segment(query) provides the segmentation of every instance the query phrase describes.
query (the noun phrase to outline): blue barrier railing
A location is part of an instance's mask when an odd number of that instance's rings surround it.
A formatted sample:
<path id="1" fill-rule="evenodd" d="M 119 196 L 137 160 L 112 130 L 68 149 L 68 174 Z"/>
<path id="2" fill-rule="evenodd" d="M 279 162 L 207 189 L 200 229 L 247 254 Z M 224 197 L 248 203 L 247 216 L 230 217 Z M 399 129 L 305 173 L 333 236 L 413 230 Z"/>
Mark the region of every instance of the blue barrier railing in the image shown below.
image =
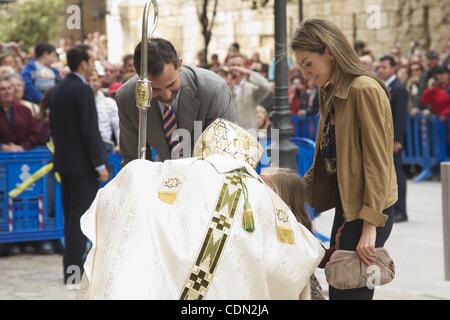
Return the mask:
<path id="1" fill-rule="evenodd" d="M 61 186 L 56 180 L 53 171 L 44 176 L 31 185 L 22 193 L 14 198 L 10 198 L 8 193 L 30 177 L 35 172 L 52 161 L 52 156 L 46 147 L 40 147 L 24 152 L 0 152 L 0 243 L 47 240 L 61 240 L 64 236 L 64 215 L 62 203 Z M 121 164 L 121 159 L 119 154 L 109 154 L 108 159 L 111 179 L 119 172 Z M 101 187 L 107 184 L 103 183 Z"/>
<path id="2" fill-rule="evenodd" d="M 0 152 L 0 243 L 5 242 L 13 242 L 43 240 L 59 239 L 63 237 L 63 215 L 61 201 L 61 192 L 60 185 L 56 183 L 53 174 L 46 175 L 27 188 L 24 192 L 17 197 L 11 199 L 8 195 L 8 192 L 15 188 L 39 169 L 52 161 L 52 157 L 49 151 L 45 148 L 37 148 L 33 150 L 25 152 L 10 153 Z"/>
<path id="3" fill-rule="evenodd" d="M 307 138 L 314 141 L 317 133 L 317 129 L 319 116 L 318 115 L 310 116 L 300 116 L 296 115 L 291 117 L 294 129 L 294 134 L 292 134 L 296 137 Z"/>
<path id="4" fill-rule="evenodd" d="M 441 154 L 441 160 L 444 161 L 450 161 L 450 118 L 444 121 L 440 121 L 440 125 L 439 132 L 441 139 L 441 146 L 440 150 Z"/>
<path id="5" fill-rule="evenodd" d="M 296 144 L 299 150 L 298 150 L 296 158 L 297 158 L 297 164 L 298 172 L 300 176 L 304 176 L 304 175 L 309 169 L 312 166 L 314 158 L 315 143 L 313 140 L 306 138 L 292 137 L 291 140 L 294 144 Z"/>
<path id="6" fill-rule="evenodd" d="M 416 165 L 421 166 L 421 171 L 415 179 L 416 182 L 424 181 L 430 178 L 434 175 L 433 168 L 441 162 L 445 160 L 448 147 L 446 136 L 446 124 L 436 116 L 432 115 L 426 117 L 421 114 L 412 117 L 407 115 L 406 130 L 406 144 L 404 147 L 402 156 L 403 164 Z"/>
<path id="7" fill-rule="evenodd" d="M 298 148 L 296 158 L 297 162 L 298 174 L 302 177 L 311 166 L 313 161 L 315 145 L 314 141 L 307 138 L 291 137 L 291 142 L 295 144 Z M 256 170 L 258 174 L 262 171 L 261 170 L 271 165 L 271 158 L 269 152 L 269 148 L 271 143 L 270 139 L 259 139 L 258 141 L 262 146 L 264 150 L 259 163 Z"/>

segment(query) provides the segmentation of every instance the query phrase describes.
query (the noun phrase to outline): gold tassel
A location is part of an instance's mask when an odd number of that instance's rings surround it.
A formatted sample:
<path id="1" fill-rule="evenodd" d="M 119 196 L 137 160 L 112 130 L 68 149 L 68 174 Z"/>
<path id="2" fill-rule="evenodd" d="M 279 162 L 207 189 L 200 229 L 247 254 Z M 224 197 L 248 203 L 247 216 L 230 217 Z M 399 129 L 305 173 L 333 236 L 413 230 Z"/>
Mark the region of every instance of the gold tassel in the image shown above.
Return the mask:
<path id="1" fill-rule="evenodd" d="M 253 232 L 255 229 L 253 213 L 251 206 L 247 199 L 246 200 L 244 204 L 243 223 L 243 229 L 248 232 Z"/>
<path id="2" fill-rule="evenodd" d="M 277 235 L 278 241 L 282 243 L 293 244 L 295 243 L 294 234 L 292 229 L 288 229 L 281 226 L 277 226 Z"/>
<path id="3" fill-rule="evenodd" d="M 241 185 L 244 198 L 244 208 L 242 226 L 244 230 L 248 232 L 252 232 L 255 230 L 255 226 L 253 214 L 253 211 L 250 204 L 248 200 L 248 190 L 242 178 L 243 169 L 242 168 L 239 172 L 239 181 Z"/>
<path id="4" fill-rule="evenodd" d="M 158 198 L 162 201 L 168 204 L 172 204 L 175 202 L 177 194 L 176 192 L 158 192 Z"/>

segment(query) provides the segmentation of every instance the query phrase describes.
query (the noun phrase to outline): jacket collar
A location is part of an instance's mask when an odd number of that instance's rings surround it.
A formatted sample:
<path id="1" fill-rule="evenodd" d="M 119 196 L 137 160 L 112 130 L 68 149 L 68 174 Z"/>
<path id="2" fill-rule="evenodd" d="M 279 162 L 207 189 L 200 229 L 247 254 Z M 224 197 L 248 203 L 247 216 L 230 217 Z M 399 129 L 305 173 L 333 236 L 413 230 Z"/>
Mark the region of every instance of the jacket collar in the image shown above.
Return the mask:
<path id="1" fill-rule="evenodd" d="M 336 87 L 334 95 L 335 96 L 338 98 L 342 99 L 346 99 L 347 98 L 353 82 L 356 78 L 356 77 L 352 78 L 347 78 L 342 81 L 340 85 Z M 334 85 L 328 84 L 331 86 L 330 89 L 331 91 Z"/>

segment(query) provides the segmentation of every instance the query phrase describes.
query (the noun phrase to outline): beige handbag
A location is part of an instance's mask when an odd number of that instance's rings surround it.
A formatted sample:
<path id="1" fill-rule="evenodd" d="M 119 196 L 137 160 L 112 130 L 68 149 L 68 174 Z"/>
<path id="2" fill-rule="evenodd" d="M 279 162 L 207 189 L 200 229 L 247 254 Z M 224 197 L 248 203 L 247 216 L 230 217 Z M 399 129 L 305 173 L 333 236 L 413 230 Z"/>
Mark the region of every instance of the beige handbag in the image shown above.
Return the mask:
<path id="1" fill-rule="evenodd" d="M 372 288 L 389 283 L 395 278 L 395 267 L 392 259 L 385 248 L 376 248 L 376 260 L 372 265 L 367 266 L 361 261 L 357 252 L 356 251 L 336 250 L 332 255 L 329 262 L 325 265 L 325 273 L 327 281 L 334 288 L 342 290 L 366 287 Z"/>

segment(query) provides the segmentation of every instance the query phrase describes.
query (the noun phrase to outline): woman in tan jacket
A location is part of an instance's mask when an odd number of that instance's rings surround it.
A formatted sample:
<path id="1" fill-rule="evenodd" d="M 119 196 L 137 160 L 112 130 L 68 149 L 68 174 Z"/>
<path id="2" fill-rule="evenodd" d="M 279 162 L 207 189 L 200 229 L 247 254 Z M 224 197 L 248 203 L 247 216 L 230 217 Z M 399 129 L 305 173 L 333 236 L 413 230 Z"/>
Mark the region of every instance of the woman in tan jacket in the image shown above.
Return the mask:
<path id="1" fill-rule="evenodd" d="M 374 262 L 375 248 L 382 247 L 390 234 L 393 221 L 393 206 L 397 200 L 397 187 L 395 170 L 393 162 L 393 120 L 386 87 L 379 79 L 366 69 L 344 35 L 335 24 L 327 20 L 311 19 L 303 22 L 296 31 L 291 46 L 298 62 L 306 78 L 312 79 L 319 88 L 320 116 L 313 167 L 304 176 L 309 202 L 319 213 L 336 207 L 336 212 L 333 225 L 331 246 L 336 246 L 335 240 L 339 230 L 339 249 L 357 251 L 360 258 L 367 266 Z M 339 290 L 330 286 L 330 299 L 372 299 L 374 291 L 366 287 L 357 289 Z"/>

